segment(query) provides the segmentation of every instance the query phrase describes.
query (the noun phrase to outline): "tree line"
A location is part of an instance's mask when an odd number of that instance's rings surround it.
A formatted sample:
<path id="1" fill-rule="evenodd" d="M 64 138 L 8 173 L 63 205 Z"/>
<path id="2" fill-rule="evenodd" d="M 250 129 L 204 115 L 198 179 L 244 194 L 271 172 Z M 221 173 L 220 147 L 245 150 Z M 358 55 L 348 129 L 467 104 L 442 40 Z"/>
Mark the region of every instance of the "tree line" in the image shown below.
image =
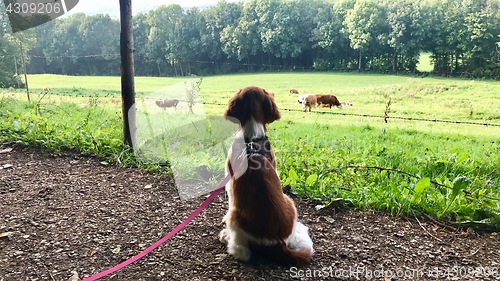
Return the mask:
<path id="1" fill-rule="evenodd" d="M 135 71 L 137 75 L 154 76 L 179 76 L 192 74 L 205 75 L 252 71 L 331 70 L 342 71 L 357 70 L 383 72 L 415 72 L 421 52 L 430 52 L 436 74 L 492 78 L 500 78 L 500 0 L 332 0 L 251 0 L 244 3 L 229 3 L 221 0 L 217 5 L 204 9 L 196 8 L 184 9 L 177 5 L 161 6 L 146 13 L 134 15 Z M 87 16 L 83 14 L 76 14 L 69 17 L 52 21 L 36 28 L 34 35 L 37 41 L 30 50 L 28 70 L 33 73 L 56 73 L 72 75 L 117 75 L 119 71 L 119 21 L 107 15 Z"/>

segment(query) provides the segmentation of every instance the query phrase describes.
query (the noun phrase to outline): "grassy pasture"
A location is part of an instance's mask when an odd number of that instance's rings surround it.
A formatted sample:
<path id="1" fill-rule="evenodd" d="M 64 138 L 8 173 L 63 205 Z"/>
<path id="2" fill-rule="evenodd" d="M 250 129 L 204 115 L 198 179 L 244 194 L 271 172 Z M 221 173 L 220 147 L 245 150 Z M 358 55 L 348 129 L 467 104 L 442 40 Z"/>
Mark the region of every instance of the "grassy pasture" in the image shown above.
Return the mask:
<path id="1" fill-rule="evenodd" d="M 418 71 L 423 72 L 432 72 L 433 70 L 433 65 L 431 57 L 431 53 L 421 53 L 420 57 L 419 58 L 419 62 L 417 65 L 417 67 Z"/>
<path id="2" fill-rule="evenodd" d="M 380 118 L 363 117 L 358 115 L 366 114 L 380 116 L 388 109 L 391 116 L 483 123 L 500 125 L 499 82 L 349 73 L 272 73 L 268 74 L 245 74 L 204 77 L 201 86 L 201 99 L 208 105 L 195 105 L 195 112 L 209 116 L 221 116 L 229 98 L 239 89 L 248 85 L 258 85 L 274 93 L 276 101 L 282 112 L 282 119 L 269 127 L 269 134 L 277 153 L 280 176 L 284 185 L 300 197 L 316 200 L 319 205 L 344 204 L 362 208 L 373 208 L 387 210 L 394 214 L 425 214 L 454 221 L 500 226 L 500 150 L 499 145 L 500 127 L 391 119 L 386 123 Z M 31 91 L 40 92 L 46 87 L 52 89 L 48 95 L 32 94 L 32 105 L 25 104 L 26 96 L 21 92 L 12 93 L 4 90 L 0 98 L 0 142 L 21 141 L 54 149 L 71 148 L 116 159 L 117 155 L 133 158 L 121 152 L 121 107 L 113 98 L 119 97 L 120 81 L 118 77 L 72 77 L 53 75 L 29 75 Z M 182 102 L 178 111 L 158 109 L 154 104 L 154 98 L 183 96 L 186 78 L 168 78 L 136 77 L 136 87 L 139 111 L 147 107 L 147 118 L 141 120 L 153 135 L 168 134 L 170 130 L 196 121 Z M 327 93 L 336 95 L 340 100 L 352 102 L 354 106 L 341 109 L 318 109 L 312 113 L 301 112 L 294 95 L 289 94 L 289 88 L 295 88 L 301 93 Z M 211 154 L 193 150 L 180 166 L 196 163 L 195 168 L 202 167 L 216 174 L 222 172 L 224 157 L 220 150 Z M 192 148 L 205 142 L 204 138 L 180 134 Z M 168 156 L 160 150 L 152 152 L 164 160 Z M 159 147 L 166 144 L 164 140 L 151 146 Z M 196 144 L 196 138 L 204 141 Z"/>
<path id="3" fill-rule="evenodd" d="M 347 112 L 363 114 L 383 115 L 388 99 L 392 99 L 391 115 L 449 120 L 486 122 L 492 120 L 500 120 L 498 95 L 499 83 L 495 82 L 437 78 L 414 78 L 403 76 L 342 73 L 279 73 L 271 74 L 224 75 L 204 78 L 201 89 L 202 98 L 204 102 L 215 103 L 227 103 L 227 99 L 238 89 L 248 85 L 257 85 L 268 89 L 276 94 L 276 100 L 281 107 L 297 109 L 293 96 L 288 94 L 289 87 L 298 89 L 301 94 L 316 93 L 334 94 L 342 101 L 350 101 L 356 105 Z M 50 87 L 52 94 L 76 97 L 120 97 L 120 82 L 119 77 L 103 77 L 43 75 L 30 75 L 30 86 L 32 90 L 41 92 L 43 88 Z M 165 94 L 160 90 L 166 90 L 173 85 L 183 83 L 187 79 L 179 78 L 136 77 L 136 91 L 139 97 L 160 97 Z M 319 111 L 330 111 L 324 108 Z"/>

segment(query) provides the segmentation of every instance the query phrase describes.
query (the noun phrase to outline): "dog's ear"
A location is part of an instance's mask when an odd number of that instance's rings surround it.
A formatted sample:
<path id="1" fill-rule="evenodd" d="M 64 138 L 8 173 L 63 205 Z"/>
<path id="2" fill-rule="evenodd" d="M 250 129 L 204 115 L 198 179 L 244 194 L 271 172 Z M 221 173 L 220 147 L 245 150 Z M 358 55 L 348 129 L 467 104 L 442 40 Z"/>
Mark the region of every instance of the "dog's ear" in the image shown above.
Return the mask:
<path id="1" fill-rule="evenodd" d="M 281 118 L 281 115 L 275 102 L 274 101 L 274 95 L 269 94 L 264 88 L 263 90 L 266 95 L 266 97 L 264 101 L 262 106 L 265 117 L 265 122 L 267 123 L 271 123 Z"/>
<path id="2" fill-rule="evenodd" d="M 251 115 L 251 110 L 249 106 L 249 101 L 244 100 L 249 98 L 245 95 L 244 95 L 241 89 L 229 100 L 228 107 L 224 114 L 225 118 L 230 121 L 236 123 L 240 123 L 243 125 L 250 119 Z"/>

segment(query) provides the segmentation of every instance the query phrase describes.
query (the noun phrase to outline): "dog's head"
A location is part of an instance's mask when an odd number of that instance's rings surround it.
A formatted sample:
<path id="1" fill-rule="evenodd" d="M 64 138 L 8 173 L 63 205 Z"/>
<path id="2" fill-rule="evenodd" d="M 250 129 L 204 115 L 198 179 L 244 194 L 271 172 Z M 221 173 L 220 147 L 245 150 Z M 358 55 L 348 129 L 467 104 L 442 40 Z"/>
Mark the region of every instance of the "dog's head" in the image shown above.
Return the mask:
<path id="1" fill-rule="evenodd" d="M 241 124 L 243 126 L 253 117 L 257 122 L 263 125 L 271 123 L 276 120 L 280 119 L 281 116 L 277 106 L 272 95 L 264 89 L 256 86 L 251 86 L 240 90 L 229 100 L 229 104 L 224 116 L 230 120 L 233 118 L 237 119 Z"/>

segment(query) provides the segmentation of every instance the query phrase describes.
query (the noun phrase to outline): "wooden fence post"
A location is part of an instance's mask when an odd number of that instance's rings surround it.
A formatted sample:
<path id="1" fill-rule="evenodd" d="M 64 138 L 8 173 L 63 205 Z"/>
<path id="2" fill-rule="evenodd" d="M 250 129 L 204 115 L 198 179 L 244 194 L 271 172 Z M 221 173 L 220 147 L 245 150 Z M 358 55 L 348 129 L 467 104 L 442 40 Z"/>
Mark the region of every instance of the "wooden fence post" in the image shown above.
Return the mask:
<path id="1" fill-rule="evenodd" d="M 124 136 L 124 143 L 132 147 L 135 142 L 136 120 L 136 114 L 134 105 L 135 103 L 134 68 L 134 51 L 133 30 L 132 13 L 131 0 L 119 0 L 120 6 L 120 21 L 121 25 L 120 40 L 121 72 L 121 81 L 122 107 Z"/>
<path id="2" fill-rule="evenodd" d="M 22 42 L 20 42 L 21 60 L 22 58 L 23 69 L 25 81 L 26 90 L 27 94 L 27 98 L 29 103 L 31 102 L 30 98 L 29 85 L 28 87 L 27 71 L 26 64 L 24 56 L 23 45 L 22 47 Z"/>

